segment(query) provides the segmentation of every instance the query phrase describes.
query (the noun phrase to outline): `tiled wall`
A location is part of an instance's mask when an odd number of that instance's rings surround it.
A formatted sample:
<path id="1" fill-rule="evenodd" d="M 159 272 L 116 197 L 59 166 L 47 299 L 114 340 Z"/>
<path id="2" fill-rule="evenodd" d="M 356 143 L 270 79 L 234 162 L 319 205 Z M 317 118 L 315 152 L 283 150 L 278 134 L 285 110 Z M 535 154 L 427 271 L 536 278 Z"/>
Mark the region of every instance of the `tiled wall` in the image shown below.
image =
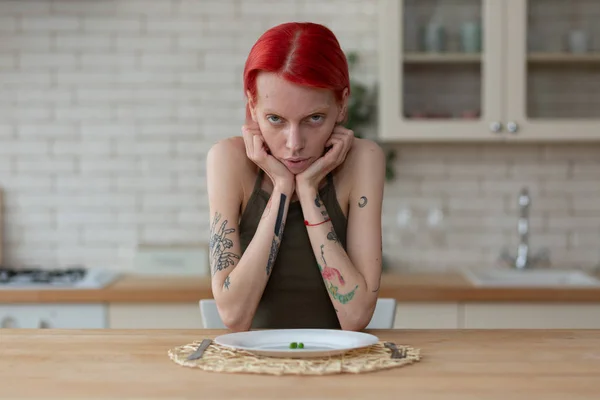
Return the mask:
<path id="1" fill-rule="evenodd" d="M 504 245 L 514 254 L 518 240 L 517 229 L 518 208 L 517 197 L 522 187 L 528 187 L 532 200 L 530 214 L 532 234 L 529 240 L 535 252 L 544 247 L 549 247 L 552 265 L 556 267 L 575 267 L 592 268 L 600 259 L 600 145 L 578 145 L 551 146 L 535 145 L 456 145 L 407 145 L 399 147 L 398 180 L 387 188 L 386 207 L 386 248 L 397 257 L 405 268 L 416 269 L 426 266 L 434 269 L 455 268 L 463 265 L 486 266 L 495 263 Z M 398 240 L 402 245 L 394 245 Z"/>
<path id="2" fill-rule="evenodd" d="M 287 20 L 310 20 L 327 24 L 336 32 L 345 50 L 358 50 L 363 60 L 355 76 L 372 82 L 377 74 L 376 1 L 233 1 L 150 0 L 54 1 L 0 1 L 0 182 L 6 197 L 6 263 L 13 265 L 63 266 L 74 263 L 128 269 L 136 242 L 195 242 L 207 239 L 208 225 L 204 162 L 207 150 L 217 139 L 238 134 L 244 116 L 240 74 L 249 48 L 264 30 Z M 516 196 L 522 184 L 530 186 L 533 197 L 531 242 L 535 249 L 549 245 L 554 265 L 593 267 L 600 259 L 600 145 L 554 146 L 520 145 L 432 145 L 398 145 L 397 180 L 386 187 L 385 210 L 385 253 L 397 268 L 432 269 L 490 265 L 505 244 L 516 248 Z M 441 210 L 441 223 L 427 228 L 428 212 Z"/>

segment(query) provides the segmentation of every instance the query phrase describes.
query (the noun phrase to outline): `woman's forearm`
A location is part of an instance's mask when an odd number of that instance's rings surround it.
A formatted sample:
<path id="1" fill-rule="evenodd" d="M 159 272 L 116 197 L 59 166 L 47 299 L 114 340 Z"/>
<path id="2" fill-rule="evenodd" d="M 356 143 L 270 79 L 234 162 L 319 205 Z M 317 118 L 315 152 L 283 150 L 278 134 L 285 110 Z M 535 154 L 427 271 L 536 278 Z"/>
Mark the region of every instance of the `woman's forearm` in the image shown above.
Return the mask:
<path id="1" fill-rule="evenodd" d="M 252 320 L 269 278 L 278 253 L 287 217 L 291 197 L 293 193 L 293 188 L 276 186 L 266 207 L 253 237 L 242 256 L 235 267 L 226 278 L 223 287 L 219 289 L 219 309 L 224 320 L 229 327 L 234 330 L 246 330 L 250 328 Z"/>
<path id="2" fill-rule="evenodd" d="M 359 330 L 364 328 L 370 320 L 373 311 L 372 290 L 367 287 L 364 277 L 353 264 L 340 242 L 324 205 L 320 199 L 316 190 L 308 189 L 298 194 L 305 219 L 308 223 L 307 228 L 310 241 L 325 285 L 337 314 L 342 328 L 348 330 Z"/>

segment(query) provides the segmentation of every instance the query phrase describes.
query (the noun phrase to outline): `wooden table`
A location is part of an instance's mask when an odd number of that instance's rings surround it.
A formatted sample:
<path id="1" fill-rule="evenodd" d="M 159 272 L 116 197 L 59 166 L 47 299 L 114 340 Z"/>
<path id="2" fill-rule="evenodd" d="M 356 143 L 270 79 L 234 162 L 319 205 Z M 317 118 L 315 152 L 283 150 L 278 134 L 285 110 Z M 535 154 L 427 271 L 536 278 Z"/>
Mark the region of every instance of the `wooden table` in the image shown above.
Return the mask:
<path id="1" fill-rule="evenodd" d="M 395 330 L 369 331 L 382 339 L 421 348 L 423 360 L 410 366 L 358 375 L 308 376 L 275 376 L 215 373 L 179 366 L 168 358 L 167 349 L 207 337 L 212 338 L 227 331 L 212 330 L 0 330 L 0 398 L 23 396 L 42 398 L 118 398 L 289 399 L 323 398 L 334 399 L 362 398 L 427 399 L 565 399 L 600 399 L 600 331 L 413 331 Z"/>

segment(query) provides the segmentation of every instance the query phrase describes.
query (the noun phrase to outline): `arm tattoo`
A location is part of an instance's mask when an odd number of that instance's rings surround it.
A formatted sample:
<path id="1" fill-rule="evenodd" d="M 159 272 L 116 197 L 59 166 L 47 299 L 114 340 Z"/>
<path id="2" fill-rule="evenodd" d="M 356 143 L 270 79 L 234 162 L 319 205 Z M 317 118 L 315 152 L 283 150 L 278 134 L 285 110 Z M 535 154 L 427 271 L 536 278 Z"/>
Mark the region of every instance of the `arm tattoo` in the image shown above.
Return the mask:
<path id="1" fill-rule="evenodd" d="M 211 263 L 213 270 L 213 275 L 218 271 L 222 271 L 230 266 L 234 265 L 236 259 L 239 260 L 240 256 L 227 250 L 233 248 L 233 241 L 225 237 L 229 234 L 235 232 L 235 228 L 225 228 L 229 220 L 224 220 L 217 230 L 217 224 L 221 218 L 221 214 L 217 213 L 216 212 L 210 230 L 209 248 Z"/>
<path id="2" fill-rule="evenodd" d="M 286 195 L 282 193 L 280 198 L 280 202 L 278 212 L 274 229 L 274 233 L 276 236 L 280 236 L 282 231 L 283 231 L 282 227 L 283 215 L 285 207 Z"/>
<path id="3" fill-rule="evenodd" d="M 332 225 L 331 231 L 329 233 L 328 231 L 327 238 L 329 240 L 337 243 L 341 243 L 340 242 L 337 235 L 336 234 L 334 229 Z"/>
<path id="4" fill-rule="evenodd" d="M 368 200 L 366 196 L 362 196 L 359 201 L 358 204 L 360 208 L 364 208 L 367 204 Z"/>
<path id="5" fill-rule="evenodd" d="M 271 246 L 268 260 L 266 268 L 266 272 L 267 276 L 269 276 L 271 272 L 273 265 L 275 261 L 278 249 L 278 243 L 275 237 L 274 237 L 272 241 L 272 245 Z"/>
<path id="6" fill-rule="evenodd" d="M 327 289 L 334 299 L 338 301 L 343 304 L 345 304 L 352 300 L 359 285 L 356 285 L 354 289 L 346 293 L 339 293 L 339 288 L 332 281 L 335 277 L 340 282 L 340 286 L 344 286 L 345 282 L 340 272 L 336 268 L 328 267 L 324 255 L 324 250 L 323 252 L 324 245 L 321 245 L 321 258 L 324 265 L 318 264 L 318 265 L 322 275 L 325 281 Z"/>
<path id="7" fill-rule="evenodd" d="M 231 277 L 227 276 L 224 282 L 224 285 L 223 285 L 225 289 L 229 290 L 230 282 L 230 278 Z"/>
<path id="8" fill-rule="evenodd" d="M 327 266 L 324 256 L 324 245 L 321 245 L 321 259 L 323 260 L 323 264 L 322 269 L 320 265 L 320 269 L 323 277 L 327 280 L 330 280 L 337 276 L 338 280 L 342 286 L 346 284 L 339 270 Z"/>
<path id="9" fill-rule="evenodd" d="M 318 193 L 317 194 L 315 198 L 315 206 L 318 208 L 320 208 L 322 205 L 323 204 Z"/>
<path id="10" fill-rule="evenodd" d="M 283 221 L 283 216 L 287 197 L 285 194 L 281 193 L 279 208 L 275 225 L 274 231 L 274 235 L 266 268 L 266 273 L 268 277 L 272 270 L 280 245 L 285 225 Z"/>
<path id="11" fill-rule="evenodd" d="M 324 218 L 328 218 L 329 217 L 328 213 L 326 209 L 321 209 L 321 208 L 324 204 L 321 199 L 318 193 L 315 198 L 315 206 L 320 209 L 321 214 Z"/>

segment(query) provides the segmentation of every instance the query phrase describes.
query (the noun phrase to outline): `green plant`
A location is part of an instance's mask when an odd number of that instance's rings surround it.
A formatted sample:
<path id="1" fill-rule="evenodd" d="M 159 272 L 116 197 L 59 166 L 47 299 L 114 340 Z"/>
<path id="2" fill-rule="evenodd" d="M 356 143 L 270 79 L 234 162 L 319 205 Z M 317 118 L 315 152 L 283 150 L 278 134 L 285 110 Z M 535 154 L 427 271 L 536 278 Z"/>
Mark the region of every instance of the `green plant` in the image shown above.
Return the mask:
<path id="1" fill-rule="evenodd" d="M 376 84 L 372 89 L 365 84 L 353 78 L 352 74 L 355 69 L 358 62 L 358 55 L 354 52 L 350 52 L 346 54 L 350 72 L 350 91 L 351 93 L 348 104 L 348 111 L 346 127 L 354 131 L 356 137 L 363 138 L 364 136 L 361 132 L 361 128 L 365 128 L 376 121 L 377 109 L 377 88 Z M 393 166 L 396 154 L 394 150 L 389 148 L 384 144 L 374 139 L 383 149 L 386 155 L 386 180 L 390 181 L 394 179 L 395 173 Z"/>

